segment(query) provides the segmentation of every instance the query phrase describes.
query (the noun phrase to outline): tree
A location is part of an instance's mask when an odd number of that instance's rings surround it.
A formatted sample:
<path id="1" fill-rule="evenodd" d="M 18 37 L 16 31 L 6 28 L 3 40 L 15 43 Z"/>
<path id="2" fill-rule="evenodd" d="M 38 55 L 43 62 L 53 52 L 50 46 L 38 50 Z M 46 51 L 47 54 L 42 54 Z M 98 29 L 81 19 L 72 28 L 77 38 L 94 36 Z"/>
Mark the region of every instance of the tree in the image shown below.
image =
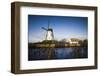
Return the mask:
<path id="1" fill-rule="evenodd" d="M 84 40 L 83 41 L 83 46 L 88 46 L 88 40 L 86 39 Z"/>

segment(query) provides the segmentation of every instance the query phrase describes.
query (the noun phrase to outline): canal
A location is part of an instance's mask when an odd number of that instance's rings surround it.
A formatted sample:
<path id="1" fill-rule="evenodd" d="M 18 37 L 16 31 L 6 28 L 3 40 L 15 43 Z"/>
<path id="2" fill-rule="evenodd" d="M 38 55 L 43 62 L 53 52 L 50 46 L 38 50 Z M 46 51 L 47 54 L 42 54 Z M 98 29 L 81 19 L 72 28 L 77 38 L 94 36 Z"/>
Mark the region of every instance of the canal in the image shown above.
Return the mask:
<path id="1" fill-rule="evenodd" d="M 29 48 L 28 51 L 28 59 L 29 61 L 36 60 L 46 60 L 59 59 L 73 59 L 84 58 L 88 58 L 88 48 L 86 47 L 70 47 L 68 48 Z"/>

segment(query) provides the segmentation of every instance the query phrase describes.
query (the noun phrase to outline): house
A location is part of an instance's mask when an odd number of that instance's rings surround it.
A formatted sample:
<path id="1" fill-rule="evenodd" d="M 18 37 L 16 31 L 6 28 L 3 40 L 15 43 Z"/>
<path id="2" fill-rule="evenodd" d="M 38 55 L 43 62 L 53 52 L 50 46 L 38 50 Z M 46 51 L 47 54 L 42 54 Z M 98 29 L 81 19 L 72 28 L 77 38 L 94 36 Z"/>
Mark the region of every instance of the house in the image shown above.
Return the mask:
<path id="1" fill-rule="evenodd" d="M 78 43 L 82 40 L 75 38 L 71 38 L 70 40 L 69 38 L 69 43 L 72 44 L 80 44 Z"/>

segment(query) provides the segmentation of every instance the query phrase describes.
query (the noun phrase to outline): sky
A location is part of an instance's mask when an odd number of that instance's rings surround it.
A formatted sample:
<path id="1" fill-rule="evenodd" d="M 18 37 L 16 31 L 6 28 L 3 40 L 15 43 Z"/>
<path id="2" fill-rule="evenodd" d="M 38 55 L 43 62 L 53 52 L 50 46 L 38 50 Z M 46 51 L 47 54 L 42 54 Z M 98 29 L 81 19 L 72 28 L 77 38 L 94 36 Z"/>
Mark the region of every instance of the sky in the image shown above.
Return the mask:
<path id="1" fill-rule="evenodd" d="M 33 43 L 31 42 L 36 42 L 41 41 L 45 39 L 46 31 L 41 28 L 43 27 L 47 28 L 48 26 L 48 21 L 49 23 L 50 28 L 51 28 L 53 29 L 54 39 L 58 40 L 67 39 L 74 38 L 83 39 L 87 39 L 88 35 L 88 18 L 86 17 L 77 17 L 71 16 L 73 17 L 69 16 L 51 16 L 35 15 L 28 15 L 28 42 Z"/>

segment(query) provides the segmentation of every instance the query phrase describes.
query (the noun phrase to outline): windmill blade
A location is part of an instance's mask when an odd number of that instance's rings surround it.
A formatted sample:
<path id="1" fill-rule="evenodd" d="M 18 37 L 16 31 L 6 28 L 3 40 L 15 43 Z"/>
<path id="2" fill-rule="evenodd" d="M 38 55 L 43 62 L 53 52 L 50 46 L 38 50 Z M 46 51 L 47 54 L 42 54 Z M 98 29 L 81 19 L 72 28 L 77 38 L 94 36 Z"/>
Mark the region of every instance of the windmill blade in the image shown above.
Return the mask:
<path id="1" fill-rule="evenodd" d="M 48 19 L 48 28 L 49 30 L 49 25 L 50 21 Z"/>
<path id="2" fill-rule="evenodd" d="M 47 29 L 43 27 L 41 28 L 47 31 Z"/>

